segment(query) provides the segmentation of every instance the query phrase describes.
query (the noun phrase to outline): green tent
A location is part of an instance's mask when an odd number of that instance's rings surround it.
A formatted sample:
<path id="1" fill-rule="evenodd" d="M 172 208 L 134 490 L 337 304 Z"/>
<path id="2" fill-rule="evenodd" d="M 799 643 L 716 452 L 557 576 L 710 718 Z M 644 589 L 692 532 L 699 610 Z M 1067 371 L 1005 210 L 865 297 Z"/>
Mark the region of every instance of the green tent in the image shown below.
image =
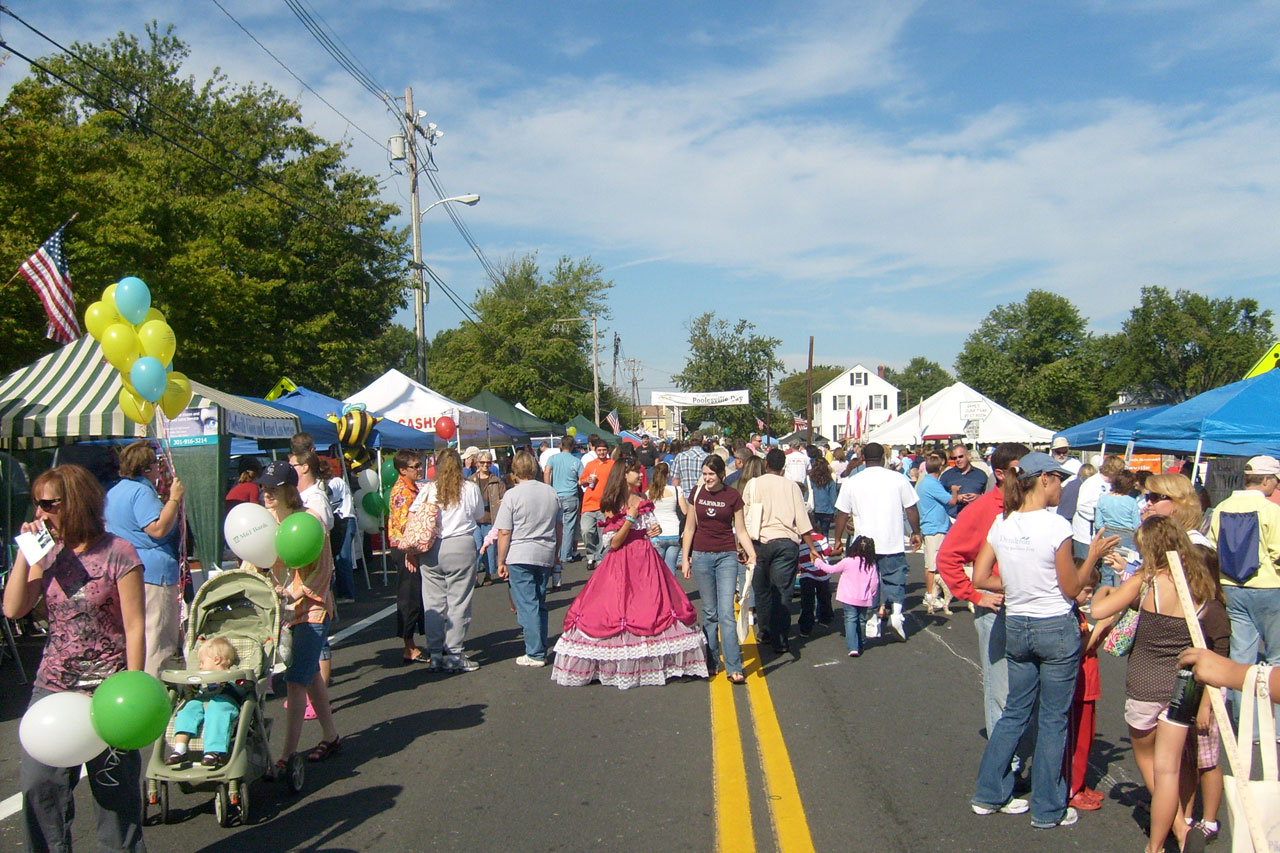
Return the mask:
<path id="1" fill-rule="evenodd" d="M 564 428 L 559 424 L 544 420 L 528 413 L 499 397 L 486 389 L 476 395 L 465 404 L 485 412 L 493 417 L 526 433 L 533 439 L 559 436 L 564 434 Z"/>
<path id="2" fill-rule="evenodd" d="M 591 434 L 597 434 L 610 446 L 616 445 L 619 440 L 618 436 L 605 427 L 595 425 L 583 415 L 577 415 L 565 425 L 566 429 L 570 427 L 576 428 L 576 437 L 584 440 Z"/>
<path id="3" fill-rule="evenodd" d="M 23 449 L 48 447 L 88 440 L 118 438 L 124 440 L 156 436 L 157 421 L 145 428 L 124 417 L 117 399 L 123 387 L 118 371 L 104 360 L 100 344 L 87 335 L 0 379 L 0 449 Z M 298 430 L 298 417 L 191 381 L 193 398 L 187 410 L 171 423 L 170 436 L 176 472 L 187 488 L 186 513 L 195 535 L 196 551 L 205 569 L 218 566 L 222 555 L 222 521 L 231 435 L 285 441 Z"/>

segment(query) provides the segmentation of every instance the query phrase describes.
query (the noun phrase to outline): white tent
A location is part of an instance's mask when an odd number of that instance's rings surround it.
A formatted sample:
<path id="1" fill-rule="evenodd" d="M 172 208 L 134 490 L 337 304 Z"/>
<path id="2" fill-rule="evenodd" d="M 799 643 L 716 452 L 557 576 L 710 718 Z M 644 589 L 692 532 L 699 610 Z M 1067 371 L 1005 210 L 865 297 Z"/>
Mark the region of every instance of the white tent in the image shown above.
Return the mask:
<path id="1" fill-rule="evenodd" d="M 441 417 L 449 416 L 459 428 L 457 437 L 460 445 L 484 443 L 488 421 L 486 413 L 450 399 L 424 386 L 397 370 L 391 369 L 364 388 L 346 398 L 344 403 L 363 403 L 369 411 L 421 431 L 435 433 L 435 422 Z"/>
<path id="2" fill-rule="evenodd" d="M 1052 440 L 1053 431 L 1042 427 L 1012 412 L 961 382 L 957 382 L 951 386 L 941 390 L 892 420 L 866 434 L 862 440 L 887 445 L 916 446 L 927 440 L 967 437 L 973 443 L 992 444 L 1003 442 L 1019 442 L 1029 444 L 1047 444 Z"/>

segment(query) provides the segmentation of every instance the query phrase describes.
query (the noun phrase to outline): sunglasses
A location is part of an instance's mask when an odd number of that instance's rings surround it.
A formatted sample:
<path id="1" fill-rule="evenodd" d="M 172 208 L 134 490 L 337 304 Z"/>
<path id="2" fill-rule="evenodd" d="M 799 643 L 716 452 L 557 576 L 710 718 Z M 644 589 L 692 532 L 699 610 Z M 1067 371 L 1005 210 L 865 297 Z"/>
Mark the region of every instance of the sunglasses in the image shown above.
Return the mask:
<path id="1" fill-rule="evenodd" d="M 1164 494 L 1149 492 L 1145 492 L 1144 496 L 1149 503 L 1154 503 L 1166 500 L 1173 500 L 1171 496 Z"/>
<path id="2" fill-rule="evenodd" d="M 968 459 L 968 455 L 957 455 L 959 456 L 954 456 L 948 457 L 953 461 L 962 461 Z"/>
<path id="3" fill-rule="evenodd" d="M 62 498 L 55 498 L 53 499 L 35 499 L 34 502 L 38 508 L 45 512 L 54 512 L 59 508 L 62 502 Z"/>
<path id="4" fill-rule="evenodd" d="M 403 467 L 407 470 L 412 469 L 420 470 L 424 467 L 422 463 L 417 463 L 413 464 L 406 465 Z"/>
<path id="5" fill-rule="evenodd" d="M 1064 456 L 1068 454 L 1069 450 L 1068 448 L 1060 448 L 1052 450 L 1053 455 L 1064 455 Z"/>

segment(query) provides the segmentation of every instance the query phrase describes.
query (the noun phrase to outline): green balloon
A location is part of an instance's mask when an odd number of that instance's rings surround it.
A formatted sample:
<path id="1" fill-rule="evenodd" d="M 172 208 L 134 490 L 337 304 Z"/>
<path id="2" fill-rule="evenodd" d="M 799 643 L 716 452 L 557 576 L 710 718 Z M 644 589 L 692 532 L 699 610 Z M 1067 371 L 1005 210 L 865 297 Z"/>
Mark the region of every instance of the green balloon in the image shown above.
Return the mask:
<path id="1" fill-rule="evenodd" d="M 167 690 L 159 680 L 147 673 L 138 671 L 122 671 L 106 679 L 95 691 L 91 699 L 90 714 L 91 723 L 101 739 L 116 749 L 129 750 L 141 749 L 151 744 L 163 735 L 171 714 L 171 707 Z"/>
<path id="2" fill-rule="evenodd" d="M 295 512 L 281 522 L 276 534 L 275 543 L 279 557 L 290 568 L 299 568 L 313 563 L 321 554 L 325 537 L 323 525 L 316 517 L 306 512 Z"/>
<path id="3" fill-rule="evenodd" d="M 373 517 L 380 517 L 386 514 L 387 510 L 387 504 L 384 500 L 381 494 L 374 492 L 367 492 L 362 499 L 362 508 Z"/>
<path id="4" fill-rule="evenodd" d="M 392 458 L 388 458 L 383 460 L 381 471 L 383 488 L 387 488 L 397 480 L 399 475 L 396 469 Z"/>

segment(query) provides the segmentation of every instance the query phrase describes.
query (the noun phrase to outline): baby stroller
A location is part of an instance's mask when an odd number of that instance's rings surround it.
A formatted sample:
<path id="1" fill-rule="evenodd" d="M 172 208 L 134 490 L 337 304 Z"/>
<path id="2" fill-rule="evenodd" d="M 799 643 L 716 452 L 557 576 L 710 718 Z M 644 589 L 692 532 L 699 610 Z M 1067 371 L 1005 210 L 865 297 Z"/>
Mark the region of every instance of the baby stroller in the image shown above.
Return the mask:
<path id="1" fill-rule="evenodd" d="M 158 821 L 166 824 L 169 819 L 169 784 L 176 783 L 184 793 L 215 791 L 215 812 L 220 826 L 249 823 L 250 808 L 249 785 L 274 768 L 270 750 L 270 726 L 263 713 L 265 696 L 276 657 L 281 620 L 280 605 L 271 580 L 253 569 L 235 569 L 219 573 L 202 584 L 191 605 L 184 647 L 185 670 L 163 670 L 160 675 L 168 690 L 175 711 L 207 685 L 231 682 L 243 698 L 225 765 L 206 768 L 198 760 L 185 765 L 167 765 L 164 760 L 173 745 L 174 724 L 172 715 L 164 737 L 155 743 L 146 771 L 144 819 L 152 819 L 151 808 L 158 805 Z M 235 669 L 204 673 L 197 669 L 200 646 L 217 634 L 230 640 L 240 659 Z M 305 770 L 301 753 L 291 759 L 285 779 L 292 793 L 301 790 Z M 200 735 L 191 737 L 190 754 L 198 756 L 204 751 Z"/>

